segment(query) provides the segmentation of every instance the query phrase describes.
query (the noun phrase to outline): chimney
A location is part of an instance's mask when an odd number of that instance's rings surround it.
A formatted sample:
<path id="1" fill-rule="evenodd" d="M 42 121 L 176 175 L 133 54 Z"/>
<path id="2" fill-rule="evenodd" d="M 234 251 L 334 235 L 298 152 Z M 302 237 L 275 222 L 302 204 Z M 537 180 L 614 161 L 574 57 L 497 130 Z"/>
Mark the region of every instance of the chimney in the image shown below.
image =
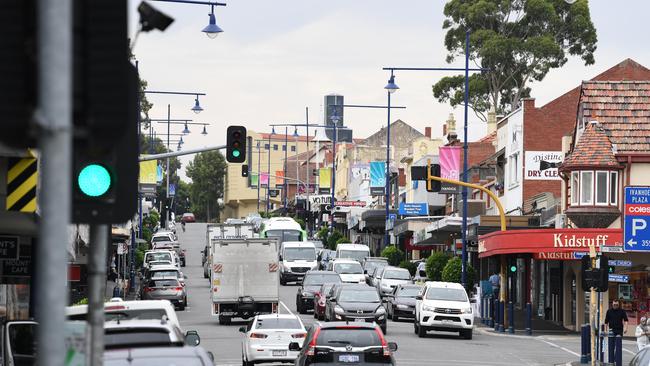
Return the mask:
<path id="1" fill-rule="evenodd" d="M 447 125 L 445 124 L 443 124 L 443 131 L 442 135 L 445 136 L 447 135 Z"/>
<path id="2" fill-rule="evenodd" d="M 488 135 L 496 131 L 497 127 L 497 116 L 494 107 L 488 112 L 487 121 L 487 133 Z"/>
<path id="3" fill-rule="evenodd" d="M 450 134 L 452 134 L 456 135 L 456 121 L 453 114 L 451 112 L 446 122 L 447 128 L 447 132 Z"/>
<path id="4" fill-rule="evenodd" d="M 431 127 L 425 127 L 425 135 L 427 138 L 431 138 Z"/>

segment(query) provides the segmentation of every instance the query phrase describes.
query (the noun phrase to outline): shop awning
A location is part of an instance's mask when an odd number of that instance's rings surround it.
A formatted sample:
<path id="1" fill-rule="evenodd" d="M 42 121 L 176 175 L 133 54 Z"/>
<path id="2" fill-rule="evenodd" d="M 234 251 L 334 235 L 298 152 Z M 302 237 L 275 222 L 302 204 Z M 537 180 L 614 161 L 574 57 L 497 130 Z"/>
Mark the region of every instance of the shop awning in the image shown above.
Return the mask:
<path id="1" fill-rule="evenodd" d="M 537 259 L 562 260 L 579 259 L 584 253 L 588 253 L 590 246 L 595 245 L 598 252 L 623 252 L 623 246 L 622 229 L 532 229 L 527 230 L 499 231 L 480 236 L 478 244 L 479 258 L 487 257 L 500 254 L 516 254 L 525 253 L 532 254 Z"/>

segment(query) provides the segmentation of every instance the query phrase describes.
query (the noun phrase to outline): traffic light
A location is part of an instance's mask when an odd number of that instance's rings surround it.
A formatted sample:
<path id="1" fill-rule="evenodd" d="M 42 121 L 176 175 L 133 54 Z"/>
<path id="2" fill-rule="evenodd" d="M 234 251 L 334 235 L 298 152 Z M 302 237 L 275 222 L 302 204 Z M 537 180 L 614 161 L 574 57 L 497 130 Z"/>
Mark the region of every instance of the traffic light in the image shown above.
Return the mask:
<path id="1" fill-rule="evenodd" d="M 137 128 L 139 82 L 137 72 L 128 59 L 127 18 L 127 0 L 122 0 L 74 1 L 74 34 L 73 117 L 74 123 L 72 180 L 73 186 L 72 219 L 74 223 L 104 224 L 124 222 L 132 218 L 136 210 L 139 167 L 138 162 L 138 133 Z"/>
<path id="2" fill-rule="evenodd" d="M 242 126 L 229 126 L 227 132 L 226 161 L 233 163 L 242 163 L 246 161 L 246 128 Z"/>
<path id="3" fill-rule="evenodd" d="M 427 182 L 427 191 L 430 192 L 439 192 L 441 189 L 441 182 L 436 180 L 428 179 Z M 440 165 L 438 164 L 430 164 L 429 167 L 429 173 L 431 176 L 440 177 Z"/>
<path id="4" fill-rule="evenodd" d="M 608 285 L 609 287 L 608 279 L 610 268 L 607 257 L 603 255 L 598 256 L 597 261 L 597 265 L 595 268 L 592 264 L 592 257 L 586 255 L 581 258 L 581 274 L 582 280 L 581 282 L 583 291 L 590 291 L 592 287 L 598 292 L 603 292 L 608 291 Z"/>
<path id="5" fill-rule="evenodd" d="M 242 171 L 241 173 L 242 177 L 248 177 L 249 175 L 249 168 L 247 164 L 243 164 L 242 167 Z"/>

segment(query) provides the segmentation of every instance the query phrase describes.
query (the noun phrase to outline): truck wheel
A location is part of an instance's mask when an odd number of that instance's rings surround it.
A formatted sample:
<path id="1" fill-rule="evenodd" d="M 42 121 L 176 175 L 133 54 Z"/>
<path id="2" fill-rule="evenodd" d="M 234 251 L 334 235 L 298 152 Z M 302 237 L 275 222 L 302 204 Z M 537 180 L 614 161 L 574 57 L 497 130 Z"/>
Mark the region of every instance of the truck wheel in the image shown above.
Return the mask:
<path id="1" fill-rule="evenodd" d="M 302 301 L 298 301 L 297 304 L 297 310 L 299 314 L 305 314 L 306 312 L 306 310 L 303 304 L 302 305 Z"/>
<path id="2" fill-rule="evenodd" d="M 283 286 L 285 286 L 287 282 L 286 281 L 282 276 L 281 274 L 280 276 L 280 284 Z"/>
<path id="3" fill-rule="evenodd" d="M 231 323 L 231 318 L 226 316 L 219 316 L 219 324 L 222 325 L 230 325 Z"/>
<path id="4" fill-rule="evenodd" d="M 387 324 L 384 324 L 384 325 L 380 327 L 382 331 L 384 334 L 385 336 L 387 333 Z"/>

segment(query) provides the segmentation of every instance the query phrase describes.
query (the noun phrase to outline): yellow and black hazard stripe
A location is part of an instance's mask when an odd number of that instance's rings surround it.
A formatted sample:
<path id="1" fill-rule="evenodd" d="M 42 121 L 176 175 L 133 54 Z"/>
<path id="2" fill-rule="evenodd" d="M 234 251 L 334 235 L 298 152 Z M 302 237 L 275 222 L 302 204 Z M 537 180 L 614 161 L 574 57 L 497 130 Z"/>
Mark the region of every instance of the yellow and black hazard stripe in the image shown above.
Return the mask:
<path id="1" fill-rule="evenodd" d="M 9 158 L 7 169 L 7 188 L 6 209 L 10 211 L 31 212 L 36 212 L 36 190 L 38 177 L 37 166 L 37 159 L 31 158 Z"/>

